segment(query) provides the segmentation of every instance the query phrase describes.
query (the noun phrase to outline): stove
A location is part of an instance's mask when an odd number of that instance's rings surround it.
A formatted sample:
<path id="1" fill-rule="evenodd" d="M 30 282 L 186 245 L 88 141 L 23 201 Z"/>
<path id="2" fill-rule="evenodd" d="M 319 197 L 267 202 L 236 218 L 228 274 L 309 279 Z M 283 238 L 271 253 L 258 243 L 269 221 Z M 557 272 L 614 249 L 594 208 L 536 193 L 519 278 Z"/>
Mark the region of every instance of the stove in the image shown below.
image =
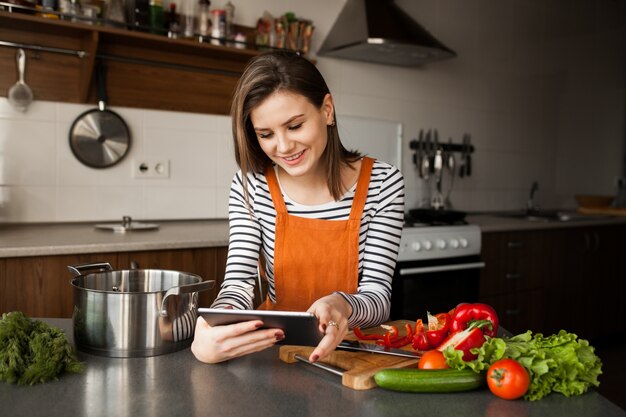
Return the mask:
<path id="1" fill-rule="evenodd" d="M 440 225 L 417 224 L 409 225 L 405 225 L 402 232 L 398 258 L 398 262 L 461 257 L 479 255 L 481 250 L 481 232 L 478 226 L 464 223 L 466 224 Z"/>
<path id="2" fill-rule="evenodd" d="M 480 258 L 481 246 L 481 231 L 477 225 L 468 224 L 464 221 L 458 221 L 451 224 L 430 224 L 407 221 L 402 232 L 398 259 L 392 283 L 391 320 L 404 319 L 415 320 L 419 318 L 426 320 L 426 312 L 436 313 L 448 311 L 461 302 L 477 302 L 478 298 L 480 271 L 485 265 Z"/>

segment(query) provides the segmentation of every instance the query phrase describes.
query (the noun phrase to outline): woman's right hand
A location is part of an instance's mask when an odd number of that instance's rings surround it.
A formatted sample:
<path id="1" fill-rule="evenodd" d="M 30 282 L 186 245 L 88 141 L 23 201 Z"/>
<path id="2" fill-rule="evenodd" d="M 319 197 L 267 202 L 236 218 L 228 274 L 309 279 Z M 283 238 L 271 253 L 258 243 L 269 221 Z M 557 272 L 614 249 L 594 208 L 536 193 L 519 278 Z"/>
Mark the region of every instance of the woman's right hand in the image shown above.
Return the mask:
<path id="1" fill-rule="evenodd" d="M 191 346 L 191 351 L 198 360 L 205 363 L 216 363 L 224 361 L 251 353 L 260 351 L 272 346 L 278 341 L 284 339 L 284 332 L 280 329 L 259 329 L 263 323 L 259 320 L 255 320 L 220 326 L 210 326 L 200 315 L 197 320 L 193 342 Z"/>

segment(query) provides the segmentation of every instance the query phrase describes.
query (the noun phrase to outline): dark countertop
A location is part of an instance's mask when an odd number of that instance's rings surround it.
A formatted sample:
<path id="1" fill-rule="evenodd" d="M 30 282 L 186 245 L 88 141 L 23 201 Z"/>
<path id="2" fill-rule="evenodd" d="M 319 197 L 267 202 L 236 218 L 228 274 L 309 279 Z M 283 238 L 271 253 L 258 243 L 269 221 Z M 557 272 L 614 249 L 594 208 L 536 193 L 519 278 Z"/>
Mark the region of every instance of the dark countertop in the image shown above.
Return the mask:
<path id="1" fill-rule="evenodd" d="M 356 391 L 342 386 L 339 377 L 302 363 L 287 364 L 279 361 L 277 347 L 262 352 L 215 365 L 205 365 L 195 359 L 189 349 L 152 358 L 113 359 L 79 353 L 79 358 L 87 364 L 84 374 L 64 374 L 58 381 L 34 386 L 16 386 L 0 382 L 0 400 L 2 415 L 13 416 L 47 417 L 66 416 L 126 416 L 130 417 L 157 416 L 289 416 L 377 416 L 430 416 L 513 416 L 596 416 L 601 417 L 626 416 L 626 412 L 593 390 L 581 396 L 567 398 L 559 394 L 553 394 L 537 402 L 500 400 L 486 389 L 454 394 L 421 394 L 399 393 L 378 389 Z M 47 319 L 51 324 L 63 328 L 71 339 L 71 319 Z"/>

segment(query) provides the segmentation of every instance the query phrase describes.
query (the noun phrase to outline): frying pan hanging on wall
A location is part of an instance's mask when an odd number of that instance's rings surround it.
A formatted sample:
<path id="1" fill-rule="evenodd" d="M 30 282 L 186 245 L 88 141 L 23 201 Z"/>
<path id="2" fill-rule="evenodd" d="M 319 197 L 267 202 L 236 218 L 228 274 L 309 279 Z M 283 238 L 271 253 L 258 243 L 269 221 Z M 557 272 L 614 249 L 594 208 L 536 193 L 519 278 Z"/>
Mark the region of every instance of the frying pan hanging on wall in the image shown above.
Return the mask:
<path id="1" fill-rule="evenodd" d="M 105 67 L 101 61 L 97 61 L 95 71 L 98 95 L 98 108 L 89 110 L 79 115 L 70 128 L 69 135 L 70 148 L 77 159 L 83 164 L 93 168 L 107 168 L 119 163 L 126 155 L 130 148 L 130 133 L 127 125 L 117 113 L 107 109 L 107 97 L 105 79 Z"/>

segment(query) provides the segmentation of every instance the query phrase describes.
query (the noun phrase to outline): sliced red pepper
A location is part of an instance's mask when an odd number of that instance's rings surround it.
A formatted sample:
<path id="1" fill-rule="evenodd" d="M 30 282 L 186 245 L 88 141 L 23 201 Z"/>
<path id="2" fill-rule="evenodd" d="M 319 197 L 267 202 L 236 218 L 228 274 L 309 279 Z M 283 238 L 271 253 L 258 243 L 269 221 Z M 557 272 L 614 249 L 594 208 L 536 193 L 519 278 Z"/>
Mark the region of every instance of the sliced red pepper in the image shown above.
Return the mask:
<path id="1" fill-rule="evenodd" d="M 451 324 L 451 316 L 447 313 L 440 313 L 434 316 L 427 312 L 428 320 L 428 329 L 426 332 L 426 336 L 431 349 L 439 346 L 447 336 L 449 332 Z"/>
<path id="2" fill-rule="evenodd" d="M 381 340 L 384 338 L 384 334 L 364 334 L 359 327 L 355 327 L 354 326 L 353 331 L 356 337 L 361 340 Z"/>
<path id="3" fill-rule="evenodd" d="M 387 347 L 387 348 L 391 347 L 392 343 L 397 339 L 399 332 L 397 326 L 393 325 L 381 325 L 381 327 L 382 327 L 388 331 L 384 334 L 384 335 L 382 340 L 378 340 L 376 343 L 383 346 Z"/>
<path id="4" fill-rule="evenodd" d="M 469 361 L 473 360 L 478 356 L 469 351 L 472 349 L 481 347 L 485 341 L 485 334 L 481 328 L 488 326 L 490 322 L 487 320 L 483 320 L 474 322 L 466 329 L 450 334 L 440 345 L 437 349 L 442 352 L 451 345 L 457 350 L 461 350 L 463 353 L 463 361 Z"/>
<path id="5" fill-rule="evenodd" d="M 473 321 L 487 320 L 490 322 L 490 326 L 484 327 L 482 331 L 486 336 L 495 337 L 497 333 L 499 322 L 498 316 L 495 310 L 489 305 L 482 303 L 476 303 L 472 304 L 468 303 L 462 303 L 457 306 L 453 315 L 450 330 L 451 334 L 466 329 Z"/>
<path id="6" fill-rule="evenodd" d="M 405 328 L 406 334 L 402 337 L 395 340 L 390 343 L 390 347 L 396 348 L 400 348 L 408 345 L 412 343 L 413 337 L 413 331 L 411 325 L 407 323 L 406 325 L 405 323 Z"/>
<path id="7" fill-rule="evenodd" d="M 424 330 L 424 326 L 421 318 L 416 321 L 413 337 L 412 344 L 413 349 L 422 351 L 429 350 L 430 347 L 426 333 Z"/>

